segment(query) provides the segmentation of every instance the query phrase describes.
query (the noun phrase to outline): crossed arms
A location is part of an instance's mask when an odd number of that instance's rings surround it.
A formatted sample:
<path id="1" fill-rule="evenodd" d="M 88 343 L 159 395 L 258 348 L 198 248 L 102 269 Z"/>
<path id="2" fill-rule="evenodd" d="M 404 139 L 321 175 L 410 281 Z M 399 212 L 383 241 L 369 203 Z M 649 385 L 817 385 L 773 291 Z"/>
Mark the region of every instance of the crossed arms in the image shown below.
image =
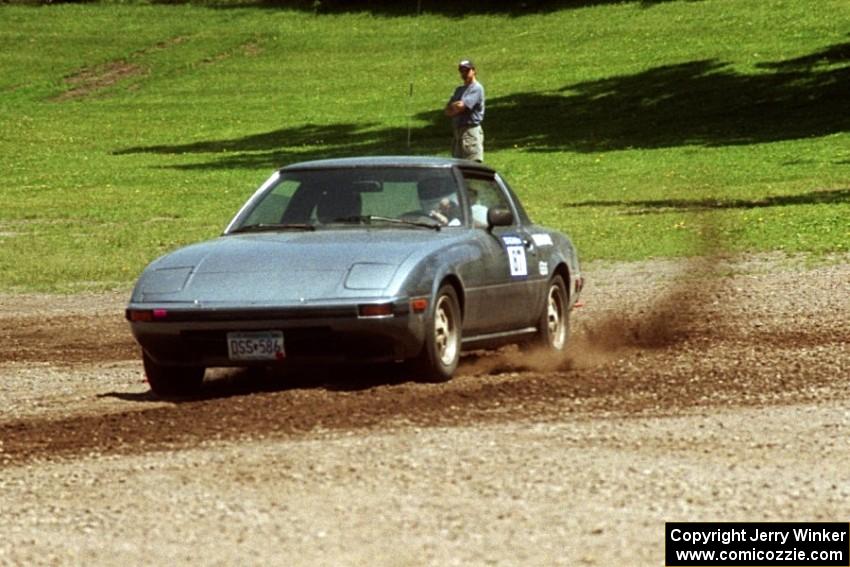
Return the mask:
<path id="1" fill-rule="evenodd" d="M 452 101 L 447 104 L 444 111 L 445 115 L 451 117 L 456 116 L 466 111 L 466 107 L 461 99 L 456 101 Z"/>

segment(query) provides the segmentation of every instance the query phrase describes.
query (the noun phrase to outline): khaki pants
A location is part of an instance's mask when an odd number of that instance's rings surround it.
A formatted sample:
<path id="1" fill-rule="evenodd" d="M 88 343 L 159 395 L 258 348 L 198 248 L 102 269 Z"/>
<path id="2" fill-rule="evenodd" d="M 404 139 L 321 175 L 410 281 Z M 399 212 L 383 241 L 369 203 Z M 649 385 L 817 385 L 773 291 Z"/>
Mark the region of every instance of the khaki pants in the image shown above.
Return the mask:
<path id="1" fill-rule="evenodd" d="M 452 156 L 456 158 L 483 162 L 484 151 L 483 146 L 484 136 L 482 126 L 472 126 L 455 128 L 452 149 Z"/>

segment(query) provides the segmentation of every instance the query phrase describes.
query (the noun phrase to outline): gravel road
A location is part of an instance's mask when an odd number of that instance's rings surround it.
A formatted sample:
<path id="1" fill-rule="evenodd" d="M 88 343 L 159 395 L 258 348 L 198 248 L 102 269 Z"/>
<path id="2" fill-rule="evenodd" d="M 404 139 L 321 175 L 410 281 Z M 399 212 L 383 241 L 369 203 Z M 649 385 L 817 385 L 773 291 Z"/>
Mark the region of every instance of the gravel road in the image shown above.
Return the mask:
<path id="1" fill-rule="evenodd" d="M 122 314 L 126 293 L 70 296 L 0 295 L 0 565 L 256 564 L 309 565 L 663 565 L 664 521 L 849 521 L 850 492 L 850 257 L 842 256 L 812 265 L 804 258 L 769 256 L 587 265 L 584 305 L 574 313 L 570 352 L 559 359 L 507 349 L 466 355 L 456 378 L 447 384 L 415 384 L 397 373 L 375 368 L 333 369 L 298 375 L 220 370 L 209 373 L 202 397 L 180 402 L 157 400 L 148 393 L 136 350 Z"/>

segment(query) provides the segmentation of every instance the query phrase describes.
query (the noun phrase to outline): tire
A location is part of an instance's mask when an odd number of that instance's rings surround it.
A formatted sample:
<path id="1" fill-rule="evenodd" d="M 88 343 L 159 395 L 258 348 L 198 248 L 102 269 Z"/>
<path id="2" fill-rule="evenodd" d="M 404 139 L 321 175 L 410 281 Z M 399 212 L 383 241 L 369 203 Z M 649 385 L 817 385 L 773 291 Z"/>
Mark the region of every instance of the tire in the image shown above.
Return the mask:
<path id="1" fill-rule="evenodd" d="M 194 395 L 200 391 L 205 371 L 204 367 L 186 366 L 172 366 L 162 365 L 152 360 L 147 353 L 143 353 L 143 364 L 148 383 L 152 392 L 159 397 L 182 397 Z"/>
<path id="2" fill-rule="evenodd" d="M 537 333 L 532 341 L 532 346 L 545 349 L 554 352 L 561 352 L 565 349 L 570 333 L 570 311 L 568 307 L 568 297 L 564 280 L 560 275 L 556 275 L 550 281 L 547 289 L 546 300 L 537 324 Z"/>
<path id="3" fill-rule="evenodd" d="M 457 296 L 454 288 L 450 285 L 443 285 L 437 293 L 433 312 L 427 324 L 425 342 L 421 353 L 414 361 L 413 367 L 417 380 L 425 382 L 445 382 L 451 379 L 458 365 L 461 348 L 462 328 L 461 313 Z"/>

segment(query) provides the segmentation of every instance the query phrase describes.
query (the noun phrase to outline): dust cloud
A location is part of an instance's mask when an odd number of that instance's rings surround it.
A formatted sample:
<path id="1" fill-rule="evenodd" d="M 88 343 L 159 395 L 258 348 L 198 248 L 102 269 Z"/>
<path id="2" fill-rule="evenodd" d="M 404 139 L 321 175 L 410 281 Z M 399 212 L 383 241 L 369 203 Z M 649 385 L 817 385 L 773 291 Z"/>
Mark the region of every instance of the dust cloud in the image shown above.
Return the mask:
<path id="1" fill-rule="evenodd" d="M 658 289 L 658 294 L 643 301 L 623 301 L 601 317 L 583 319 L 578 326 L 575 321 L 576 309 L 571 314 L 573 328 L 565 352 L 555 353 L 542 349 L 505 348 L 495 356 L 473 356 L 463 364 L 462 371 L 474 374 L 498 374 L 506 372 L 554 372 L 595 367 L 637 351 L 673 347 L 696 336 L 709 337 L 717 331 L 709 317 L 713 309 L 707 308 L 721 296 L 723 281 L 718 272 L 719 256 L 723 248 L 717 227 L 702 217 L 696 219 L 697 255 L 679 264 L 671 280 Z M 584 295 L 583 299 L 594 301 L 592 296 Z"/>

